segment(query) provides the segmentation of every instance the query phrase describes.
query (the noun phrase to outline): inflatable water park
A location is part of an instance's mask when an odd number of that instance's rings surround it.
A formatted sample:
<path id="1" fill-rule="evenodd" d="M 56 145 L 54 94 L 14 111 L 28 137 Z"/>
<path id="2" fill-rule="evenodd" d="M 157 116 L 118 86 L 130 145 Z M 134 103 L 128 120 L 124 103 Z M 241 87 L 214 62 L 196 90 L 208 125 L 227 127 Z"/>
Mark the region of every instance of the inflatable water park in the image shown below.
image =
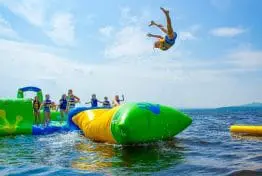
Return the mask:
<path id="1" fill-rule="evenodd" d="M 192 123 L 192 119 L 185 114 L 171 107 L 163 105 L 144 102 L 132 103 L 126 103 L 116 107 L 108 108 L 100 107 L 96 108 L 86 107 L 76 107 L 69 111 L 66 120 L 61 123 L 60 120 L 60 112 L 55 110 L 51 110 L 51 121 L 48 126 L 36 125 L 34 123 L 34 118 L 32 100 L 24 97 L 24 93 L 30 91 L 35 92 L 39 100 L 43 102 L 43 94 L 41 89 L 36 87 L 26 87 L 18 89 L 17 97 L 13 99 L 0 99 L 0 136 L 25 134 L 30 135 L 45 135 L 57 132 L 79 131 L 87 138 L 94 141 L 116 144 L 130 144 L 152 142 L 171 138 L 185 130 Z M 43 117 L 43 110 L 41 110 L 41 117 Z"/>

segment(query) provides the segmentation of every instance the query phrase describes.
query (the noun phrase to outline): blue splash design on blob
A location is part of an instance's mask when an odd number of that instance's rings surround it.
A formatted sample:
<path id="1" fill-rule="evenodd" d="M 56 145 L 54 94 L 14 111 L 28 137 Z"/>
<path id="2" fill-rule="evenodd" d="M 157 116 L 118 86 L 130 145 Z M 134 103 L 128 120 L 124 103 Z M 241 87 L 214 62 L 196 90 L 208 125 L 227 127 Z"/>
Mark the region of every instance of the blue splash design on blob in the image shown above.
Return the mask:
<path id="1" fill-rule="evenodd" d="M 148 110 L 157 115 L 160 114 L 160 105 L 158 104 L 155 105 L 150 103 L 138 103 L 137 106 L 141 109 L 143 109 Z"/>

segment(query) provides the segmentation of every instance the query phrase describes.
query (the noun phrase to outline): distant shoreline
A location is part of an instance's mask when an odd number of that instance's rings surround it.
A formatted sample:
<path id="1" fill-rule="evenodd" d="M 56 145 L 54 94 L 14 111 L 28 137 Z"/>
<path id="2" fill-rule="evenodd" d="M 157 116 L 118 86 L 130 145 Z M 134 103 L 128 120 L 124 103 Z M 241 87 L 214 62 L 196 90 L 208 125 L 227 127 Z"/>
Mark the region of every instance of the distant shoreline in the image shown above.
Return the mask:
<path id="1" fill-rule="evenodd" d="M 235 106 L 219 107 L 222 108 L 262 108 L 262 103 L 256 102 L 251 103 L 242 105 Z"/>
<path id="2" fill-rule="evenodd" d="M 230 109 L 247 109 L 252 108 L 250 109 L 258 108 L 262 108 L 262 103 L 257 103 L 258 102 L 254 103 L 246 104 L 243 105 L 229 106 L 216 107 L 208 108 L 180 108 L 182 107 L 176 109 L 185 110 L 215 110 Z"/>

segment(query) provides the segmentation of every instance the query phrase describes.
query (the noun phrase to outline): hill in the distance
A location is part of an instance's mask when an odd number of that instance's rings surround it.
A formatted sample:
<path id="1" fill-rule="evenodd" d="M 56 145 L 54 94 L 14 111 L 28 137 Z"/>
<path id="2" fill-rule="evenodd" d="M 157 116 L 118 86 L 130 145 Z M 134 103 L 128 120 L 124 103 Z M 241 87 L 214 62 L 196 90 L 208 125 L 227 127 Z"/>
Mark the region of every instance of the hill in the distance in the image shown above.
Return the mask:
<path id="1" fill-rule="evenodd" d="M 231 106 L 225 107 L 221 107 L 218 109 L 223 108 L 262 108 L 262 103 L 257 102 L 253 102 L 253 103 L 246 104 L 237 106 Z"/>
<path id="2" fill-rule="evenodd" d="M 240 107 L 262 107 L 262 103 L 257 102 L 253 102 L 253 103 L 243 105 Z"/>

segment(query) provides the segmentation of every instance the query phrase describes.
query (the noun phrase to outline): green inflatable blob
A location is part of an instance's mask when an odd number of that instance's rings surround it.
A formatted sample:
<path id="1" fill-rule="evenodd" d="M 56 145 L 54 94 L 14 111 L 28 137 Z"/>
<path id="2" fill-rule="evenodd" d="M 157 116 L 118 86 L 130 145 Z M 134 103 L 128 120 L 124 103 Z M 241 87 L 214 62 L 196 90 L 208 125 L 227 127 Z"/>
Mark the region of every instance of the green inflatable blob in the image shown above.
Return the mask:
<path id="1" fill-rule="evenodd" d="M 33 115 L 32 104 L 31 100 L 18 99 L 16 100 L 5 100 L 1 99 L 0 102 L 0 136 L 4 136 L 12 134 L 32 134 L 32 128 L 34 117 Z"/>
<path id="2" fill-rule="evenodd" d="M 117 143 L 124 144 L 130 144 L 148 142 L 160 140 L 164 140 L 174 136 L 181 132 L 185 129 L 192 123 L 192 119 L 186 115 L 170 107 L 165 106 L 161 105 L 157 105 L 148 103 L 127 103 L 129 104 L 122 105 L 118 111 L 114 115 L 111 122 L 111 131 L 113 136 Z"/>
<path id="3" fill-rule="evenodd" d="M 51 110 L 50 116 L 52 121 L 61 121 L 60 114 L 60 112 L 55 110 Z M 42 123 L 44 119 L 44 112 L 42 109 L 40 112 L 41 120 Z M 68 120 L 67 119 L 67 117 L 66 114 L 63 120 L 64 121 Z"/>
<path id="4" fill-rule="evenodd" d="M 60 116 L 60 112 L 59 111 L 55 111 L 51 110 L 51 120 L 54 121 L 60 121 L 61 120 Z M 63 121 L 66 121 L 67 119 L 68 118 L 64 117 Z"/>

